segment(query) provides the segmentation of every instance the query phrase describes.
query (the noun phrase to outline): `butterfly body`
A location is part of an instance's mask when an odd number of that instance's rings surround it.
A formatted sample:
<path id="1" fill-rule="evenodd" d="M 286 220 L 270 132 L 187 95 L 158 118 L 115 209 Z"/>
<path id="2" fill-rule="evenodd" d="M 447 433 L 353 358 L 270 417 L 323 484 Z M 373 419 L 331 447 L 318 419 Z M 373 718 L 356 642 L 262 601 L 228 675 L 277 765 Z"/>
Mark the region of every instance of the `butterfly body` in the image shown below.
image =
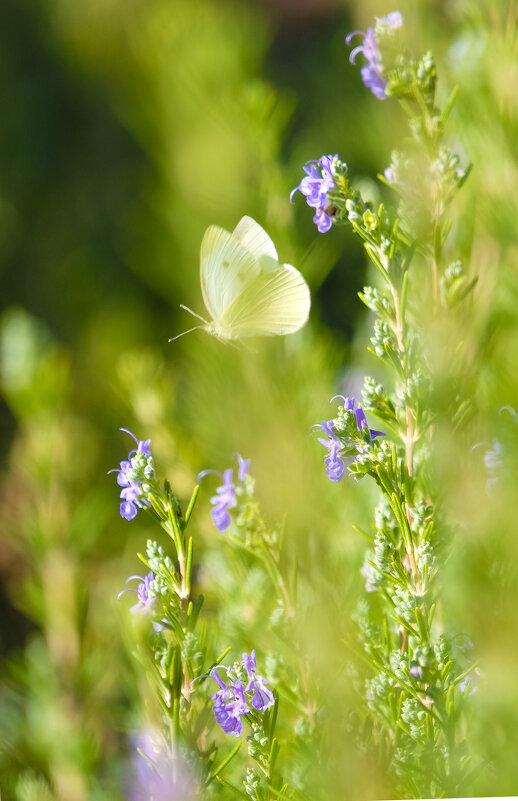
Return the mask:
<path id="1" fill-rule="evenodd" d="M 273 242 L 259 224 L 249 217 L 243 217 L 232 233 L 217 226 L 209 226 L 201 244 L 200 275 L 203 299 L 212 320 L 199 327 L 223 341 L 230 341 L 248 337 L 282 335 L 293 333 L 301 328 L 308 319 L 310 306 L 310 291 L 302 275 L 291 265 L 280 264 Z"/>

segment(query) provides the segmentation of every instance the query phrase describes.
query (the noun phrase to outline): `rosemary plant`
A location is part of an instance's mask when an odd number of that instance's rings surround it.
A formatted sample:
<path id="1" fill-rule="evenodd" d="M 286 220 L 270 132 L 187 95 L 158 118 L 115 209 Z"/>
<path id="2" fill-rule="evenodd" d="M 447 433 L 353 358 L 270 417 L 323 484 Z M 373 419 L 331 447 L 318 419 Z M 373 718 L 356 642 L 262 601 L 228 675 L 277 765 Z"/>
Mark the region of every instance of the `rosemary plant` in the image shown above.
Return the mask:
<path id="1" fill-rule="evenodd" d="M 434 433 L 433 388 L 437 378 L 424 334 L 431 319 L 436 326 L 463 302 L 476 282 L 467 277 L 461 260 L 446 258 L 446 240 L 452 226 L 447 209 L 468 175 L 459 156 L 445 145 L 445 125 L 455 100 L 455 90 L 442 109 L 438 107 L 435 62 L 430 52 L 417 59 L 402 46 L 403 20 L 399 11 L 377 20 L 374 28 L 347 37 L 363 36 L 363 41 L 351 53 L 352 63 L 360 53 L 366 60 L 361 79 L 378 99 L 396 99 L 408 120 L 409 136 L 406 150 L 394 152 L 381 180 L 397 193 L 398 208 L 374 207 L 351 184 L 347 164 L 334 154 L 305 165 L 306 175 L 294 192 L 300 191 L 315 211 L 314 222 L 322 234 L 335 225 L 351 224 L 380 278 L 376 286 L 367 286 L 359 296 L 374 316 L 370 351 L 383 363 L 390 390 L 373 377 L 365 377 L 362 405 L 343 395 L 334 418 L 321 423 L 327 475 L 332 482 L 369 477 L 378 486 L 381 498 L 374 512 L 372 531 L 361 531 L 370 543 L 363 570 L 367 595 L 359 606 L 357 617 L 358 633 L 371 674 L 364 692 L 371 738 L 378 744 L 380 759 L 400 792 L 414 797 L 456 795 L 469 781 L 472 769 L 463 727 L 463 711 L 472 687 L 473 667 L 467 660 L 466 638 L 455 637 L 440 613 L 441 570 L 452 531 L 441 509 L 440 489 L 435 479 L 431 449 Z M 370 430 L 364 410 L 373 413 L 387 431 Z M 452 416 L 462 413 L 463 397 L 458 396 L 452 405 Z"/>

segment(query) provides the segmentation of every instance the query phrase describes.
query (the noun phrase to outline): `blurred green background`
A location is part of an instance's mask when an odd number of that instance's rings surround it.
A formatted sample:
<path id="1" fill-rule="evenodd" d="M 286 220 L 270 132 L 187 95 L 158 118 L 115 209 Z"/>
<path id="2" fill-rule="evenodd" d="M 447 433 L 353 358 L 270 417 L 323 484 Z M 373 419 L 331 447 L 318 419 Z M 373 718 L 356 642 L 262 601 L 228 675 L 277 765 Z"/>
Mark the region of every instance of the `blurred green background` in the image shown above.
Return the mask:
<path id="1" fill-rule="evenodd" d="M 1 372 L 0 427 L 2 498 L 1 597 L 0 788 L 4 801 L 123 799 L 129 735 L 138 725 L 141 704 L 138 677 L 124 637 L 123 614 L 115 599 L 127 576 L 139 571 L 136 556 L 153 530 L 143 518 L 130 525 L 118 516 L 118 488 L 106 472 L 124 458 L 129 446 L 120 425 L 151 441 L 156 460 L 182 499 L 188 497 L 198 470 L 230 466 L 234 450 L 251 457 L 259 494 L 269 519 L 287 519 L 287 548 L 298 557 L 308 610 L 305 638 L 322 685 L 337 681 L 325 721 L 332 769 L 322 780 L 331 798 L 386 798 L 385 777 L 377 775 L 368 752 L 358 761 L 351 711 L 357 701 L 343 674 L 352 667 L 342 636 L 364 587 L 360 573 L 364 545 L 351 524 L 368 526 L 373 498 L 367 486 L 329 485 L 311 425 L 329 416 L 328 399 L 338 391 L 358 394 L 364 373 L 380 373 L 365 351 L 369 323 L 356 295 L 367 279 L 363 251 L 346 228 L 319 236 L 301 196 L 290 206 L 289 192 L 300 181 L 304 161 L 338 151 L 368 198 L 383 196 L 375 180 L 404 134 L 395 104 L 378 102 L 361 84 L 359 70 L 349 66 L 345 35 L 395 8 L 386 3 L 327 0 L 89 0 L 5 0 L 0 6 L 0 190 Z M 474 404 L 473 424 L 458 437 L 446 423 L 437 437 L 437 461 L 450 517 L 459 527 L 444 582 L 443 620 L 449 629 L 469 634 L 480 665 L 479 702 L 467 735 L 483 766 L 470 794 L 517 794 L 518 650 L 518 580 L 515 512 L 518 438 L 510 421 L 497 410 L 506 403 L 518 409 L 517 244 L 518 25 L 515 2 L 405 0 L 400 6 L 416 53 L 432 48 L 438 62 L 442 97 L 459 82 L 459 100 L 452 119 L 452 142 L 476 167 L 453 213 L 452 258 L 460 251 L 480 277 L 472 312 L 446 332 L 433 332 L 437 363 L 444 366 L 444 396 L 461 383 Z M 204 314 L 199 281 L 199 248 L 205 227 L 214 222 L 230 230 L 245 213 L 255 217 L 273 238 L 282 260 L 298 266 L 312 287 L 311 323 L 298 334 L 234 350 L 199 331 L 170 345 L 167 340 L 191 324 L 180 302 Z M 199 554 L 217 611 L 218 593 L 229 601 L 220 623 L 236 653 L 253 644 L 264 623 L 252 580 L 229 571 L 210 521 L 207 491 L 198 506 Z M 483 460 L 470 445 L 497 437 L 506 442 L 507 478 L 491 496 L 485 495 Z M 469 341 L 469 360 L 456 368 L 449 357 L 451 342 Z"/>

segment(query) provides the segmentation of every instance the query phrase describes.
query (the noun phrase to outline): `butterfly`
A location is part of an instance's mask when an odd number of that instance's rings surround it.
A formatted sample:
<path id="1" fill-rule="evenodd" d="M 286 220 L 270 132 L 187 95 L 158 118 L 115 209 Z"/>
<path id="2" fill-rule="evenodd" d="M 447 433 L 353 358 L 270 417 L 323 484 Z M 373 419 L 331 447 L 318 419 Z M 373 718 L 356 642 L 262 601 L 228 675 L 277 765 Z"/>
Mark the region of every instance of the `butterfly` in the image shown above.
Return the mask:
<path id="1" fill-rule="evenodd" d="M 185 306 L 180 306 L 202 321 L 204 325 L 198 325 L 168 341 L 172 341 L 185 334 L 200 328 L 224 341 L 238 340 L 245 337 L 283 335 L 293 333 L 300 329 L 308 319 L 310 306 L 310 292 L 307 284 L 300 272 L 291 265 L 280 264 L 274 244 L 262 227 L 249 216 L 244 216 L 231 233 L 218 226 L 212 225 L 206 231 L 201 244 L 200 278 L 203 298 L 211 321 L 205 319 Z"/>

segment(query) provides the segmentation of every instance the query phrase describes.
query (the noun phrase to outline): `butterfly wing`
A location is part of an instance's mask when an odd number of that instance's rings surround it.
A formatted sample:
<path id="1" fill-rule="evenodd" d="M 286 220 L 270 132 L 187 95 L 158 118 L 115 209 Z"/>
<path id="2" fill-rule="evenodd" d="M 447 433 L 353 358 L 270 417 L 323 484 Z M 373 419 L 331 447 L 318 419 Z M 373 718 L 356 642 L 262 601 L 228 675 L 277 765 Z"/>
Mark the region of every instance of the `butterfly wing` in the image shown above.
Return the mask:
<path id="1" fill-rule="evenodd" d="M 217 226 L 210 226 L 207 230 L 202 241 L 201 248 L 200 275 L 203 298 L 208 311 L 212 318 L 218 334 L 231 337 L 232 332 L 225 332 L 226 325 L 222 321 L 223 313 L 242 292 L 246 285 L 260 274 L 260 267 L 254 255 L 245 247 L 240 238 Z"/>
<path id="2" fill-rule="evenodd" d="M 249 216 L 244 216 L 239 222 L 231 235 L 240 241 L 242 245 L 258 259 L 264 255 L 268 256 L 278 262 L 278 256 L 274 245 L 271 239 L 261 226 Z"/>
<path id="3" fill-rule="evenodd" d="M 280 265 L 270 257 L 264 256 L 259 260 L 260 272 L 251 278 L 241 292 L 223 312 L 221 320 L 225 328 L 231 331 L 233 337 L 283 335 L 293 333 L 302 327 L 308 319 L 310 306 L 310 294 L 308 286 L 300 272 L 290 265 Z"/>

